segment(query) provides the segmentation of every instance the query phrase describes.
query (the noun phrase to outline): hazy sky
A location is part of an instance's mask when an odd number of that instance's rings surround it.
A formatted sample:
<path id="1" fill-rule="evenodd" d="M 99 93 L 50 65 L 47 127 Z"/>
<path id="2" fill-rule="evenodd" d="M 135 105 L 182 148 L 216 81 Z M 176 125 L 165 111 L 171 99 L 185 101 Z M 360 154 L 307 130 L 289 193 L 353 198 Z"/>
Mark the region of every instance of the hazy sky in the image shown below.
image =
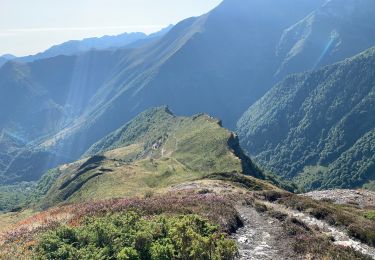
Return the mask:
<path id="1" fill-rule="evenodd" d="M 170 24 L 174 24 L 185 18 L 205 13 L 219 4 L 222 0 L 0 0 L 0 55 L 10 53 L 18 56 L 32 54 L 42 51 L 53 45 L 72 39 L 79 39 L 96 36 L 113 35 L 125 32 L 139 31 L 150 33 Z"/>

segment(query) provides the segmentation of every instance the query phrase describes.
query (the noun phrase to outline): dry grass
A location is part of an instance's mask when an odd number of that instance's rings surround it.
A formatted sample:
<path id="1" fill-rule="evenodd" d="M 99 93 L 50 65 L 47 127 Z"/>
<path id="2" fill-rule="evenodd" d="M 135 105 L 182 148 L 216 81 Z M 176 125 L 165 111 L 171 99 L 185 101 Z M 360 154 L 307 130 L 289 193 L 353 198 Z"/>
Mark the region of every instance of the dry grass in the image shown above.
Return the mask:
<path id="1" fill-rule="evenodd" d="M 211 193 L 199 194 L 199 192 L 181 191 L 176 192 L 171 192 L 162 196 L 156 195 L 146 198 L 131 198 L 104 200 L 62 206 L 38 213 L 19 222 L 11 229 L 2 234 L 3 245 L 0 249 L 1 252 L 10 253 L 14 255 L 21 254 L 26 250 L 25 246 L 34 242 L 40 234 L 64 224 L 75 226 L 80 225 L 82 220 L 88 216 L 93 216 L 97 217 L 105 215 L 130 211 L 136 211 L 145 216 L 150 216 L 162 214 L 197 214 L 209 219 L 212 223 L 220 225 L 223 231 L 230 233 L 238 228 L 242 223 L 232 201 L 228 198 Z"/>
<path id="2" fill-rule="evenodd" d="M 366 217 L 365 210 L 352 205 L 337 205 L 327 201 L 316 201 L 309 198 L 290 194 L 282 194 L 278 202 L 290 208 L 300 211 L 308 213 L 318 219 L 326 221 L 332 225 L 344 227 L 348 230 L 349 235 L 371 246 L 375 246 L 375 221 Z"/>
<path id="3" fill-rule="evenodd" d="M 0 233 L 1 233 L 7 230 L 11 227 L 16 223 L 36 213 L 33 210 L 29 209 L 27 210 L 26 210 L 19 212 L 0 214 Z"/>
<path id="4" fill-rule="evenodd" d="M 351 260 L 355 260 L 372 259 L 360 253 L 349 247 L 338 246 L 333 244 L 330 238 L 316 231 L 311 229 L 297 219 L 288 217 L 283 221 L 283 226 L 288 236 L 294 239 L 294 243 L 292 245 L 293 249 L 296 254 L 303 255 L 307 258 L 314 256 L 310 259 L 330 259 Z"/>

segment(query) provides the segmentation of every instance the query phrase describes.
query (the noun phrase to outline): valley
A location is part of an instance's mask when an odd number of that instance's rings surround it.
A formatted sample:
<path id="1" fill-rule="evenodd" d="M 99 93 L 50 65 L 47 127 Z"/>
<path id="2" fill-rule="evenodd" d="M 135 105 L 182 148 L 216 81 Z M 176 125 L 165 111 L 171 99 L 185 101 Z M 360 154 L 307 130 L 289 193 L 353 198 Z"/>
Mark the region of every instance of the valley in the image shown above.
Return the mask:
<path id="1" fill-rule="evenodd" d="M 3 52 L 0 57 L 0 259 L 82 259 L 183 260 L 286 259 L 335 260 L 375 259 L 375 1 L 368 0 L 224 0 L 195 16 L 190 15 L 161 25 L 172 14 L 168 9 L 176 3 L 157 2 L 165 7 L 152 13 L 143 6 L 136 10 L 125 1 L 113 0 L 120 6 L 126 6 L 120 16 L 97 13 L 99 27 L 71 26 L 90 19 L 92 10 L 111 8 L 93 0 L 90 7 L 69 8 L 73 12 L 79 10 L 79 15 L 62 28 L 0 29 L 0 36 L 14 42 L 17 34 L 43 35 L 86 30 L 117 30 L 122 26 L 101 26 L 112 19 L 126 23 L 159 17 L 160 21 L 143 20 L 153 33 L 134 32 L 69 40 L 32 55 L 17 57 Z M 44 25 L 51 21 L 39 12 L 49 4 L 35 0 L 35 12 Z M 191 9 L 204 3 L 189 3 Z M 62 5 L 72 7 L 69 0 Z M 174 6 L 178 18 L 180 8 Z"/>
<path id="2" fill-rule="evenodd" d="M 17 256 L 21 258 L 35 257 L 60 258 L 84 256 L 89 258 L 103 254 L 108 257 L 125 253 L 106 243 L 91 241 L 93 247 L 89 252 L 84 237 L 71 238 L 82 243 L 79 247 L 70 245 L 66 239 L 62 232 L 73 232 L 77 229 L 90 230 L 89 223 L 113 225 L 111 221 L 133 213 L 138 214 L 149 221 L 165 218 L 199 215 L 217 227 L 217 232 L 222 232 L 223 241 L 215 243 L 220 258 L 265 259 L 280 256 L 284 259 L 303 259 L 309 255 L 319 258 L 338 256 L 342 259 L 368 259 L 375 256 L 374 221 L 371 217 L 375 210 L 374 205 L 366 204 L 359 208 L 352 204 L 335 205 L 326 197 L 323 204 L 308 198 L 292 194 L 274 185 L 288 187 L 288 183 L 281 183 L 264 173 L 244 154 L 234 133 L 222 128 L 220 121 L 205 114 L 188 117 L 176 117 L 166 106 L 146 110 L 128 123 L 93 145 L 79 161 L 61 166 L 45 174 L 29 195 L 28 206 L 0 216 L 0 239 L 1 257 Z M 178 245 L 171 243 L 167 254 L 183 254 Z M 153 254 L 157 254 L 152 245 L 143 257 L 157 259 Z M 147 250 L 131 244 L 132 250 Z M 100 236 L 117 236 L 116 233 L 104 233 Z M 156 235 L 148 238 L 151 244 L 156 239 Z M 362 193 L 363 197 L 371 200 L 367 193 Z M 51 251 L 51 246 L 63 250 Z"/>

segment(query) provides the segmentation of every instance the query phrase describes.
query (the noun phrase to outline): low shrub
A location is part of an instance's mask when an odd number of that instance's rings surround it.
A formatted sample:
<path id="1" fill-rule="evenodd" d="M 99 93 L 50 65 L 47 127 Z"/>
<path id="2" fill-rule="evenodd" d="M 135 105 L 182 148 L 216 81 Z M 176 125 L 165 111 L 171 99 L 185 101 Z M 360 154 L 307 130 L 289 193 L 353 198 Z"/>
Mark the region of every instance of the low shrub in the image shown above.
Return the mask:
<path id="1" fill-rule="evenodd" d="M 288 216 L 288 215 L 282 212 L 273 210 L 270 210 L 268 213 L 268 215 L 280 221 L 284 221 Z"/>
<path id="2" fill-rule="evenodd" d="M 36 259 L 234 259 L 237 254 L 237 249 L 235 241 L 226 238 L 217 226 L 210 224 L 208 220 L 196 215 L 189 215 L 171 216 L 163 215 L 147 219 L 134 212 L 130 212 L 122 214 L 114 214 L 99 218 L 86 218 L 81 226 L 75 227 L 62 226 L 43 235 L 34 250 Z"/>
<path id="3" fill-rule="evenodd" d="M 292 217 L 293 218 L 287 218 L 283 225 L 284 229 L 285 229 L 287 234 L 291 236 L 299 236 L 306 235 L 310 230 L 305 224 L 297 219 Z"/>
<path id="4" fill-rule="evenodd" d="M 268 210 L 267 206 L 261 203 L 255 202 L 254 205 L 255 210 L 258 212 L 266 212 Z"/>
<path id="5" fill-rule="evenodd" d="M 201 189 L 197 191 L 197 194 L 207 194 L 212 192 L 208 189 Z"/>
<path id="6" fill-rule="evenodd" d="M 308 235 L 304 236 L 300 236 L 298 240 L 294 243 L 293 248 L 296 253 L 308 256 L 314 255 L 314 259 L 329 259 L 352 260 L 371 260 L 371 258 L 356 251 L 350 247 L 339 246 L 333 245 L 329 237 L 319 237 L 312 235 Z"/>
<path id="7" fill-rule="evenodd" d="M 364 213 L 364 217 L 367 219 L 371 220 L 375 220 L 375 211 L 367 211 Z"/>
<path id="8" fill-rule="evenodd" d="M 287 235 L 294 239 L 292 246 L 295 253 L 303 256 L 302 259 L 329 259 L 352 260 L 358 260 L 371 259 L 371 258 L 356 251 L 352 247 L 337 246 L 332 243 L 332 237 L 325 236 L 319 235 L 309 228 L 302 222 L 297 219 L 293 218 L 287 218 L 283 223 L 284 230 L 285 230 Z M 312 258 L 310 257 L 315 256 Z"/>
<path id="9" fill-rule="evenodd" d="M 282 194 L 281 193 L 274 190 L 266 190 L 268 191 L 264 191 L 260 194 L 263 195 L 265 199 L 271 202 L 273 202 L 277 200 L 282 197 Z"/>
<path id="10" fill-rule="evenodd" d="M 348 234 L 353 237 L 358 239 L 361 241 L 365 242 L 370 245 L 373 246 L 375 246 L 375 227 L 374 225 L 370 226 L 364 224 L 366 223 L 353 223 L 348 226 Z"/>
<path id="11" fill-rule="evenodd" d="M 147 191 L 144 196 L 144 198 L 149 198 L 153 197 L 154 194 L 153 191 Z"/>
<path id="12" fill-rule="evenodd" d="M 325 219 L 330 215 L 332 214 L 331 211 L 326 208 L 322 207 L 317 207 L 310 210 L 310 215 L 314 216 L 315 218 L 320 220 Z"/>
<path id="13" fill-rule="evenodd" d="M 236 172 L 232 172 L 228 173 L 229 172 L 225 172 L 223 173 L 217 173 L 211 174 L 203 178 L 204 179 L 212 179 L 217 180 L 228 181 L 241 186 L 249 190 L 258 191 L 260 191 L 266 188 L 261 182 L 253 178 L 250 178 L 242 174 Z"/>

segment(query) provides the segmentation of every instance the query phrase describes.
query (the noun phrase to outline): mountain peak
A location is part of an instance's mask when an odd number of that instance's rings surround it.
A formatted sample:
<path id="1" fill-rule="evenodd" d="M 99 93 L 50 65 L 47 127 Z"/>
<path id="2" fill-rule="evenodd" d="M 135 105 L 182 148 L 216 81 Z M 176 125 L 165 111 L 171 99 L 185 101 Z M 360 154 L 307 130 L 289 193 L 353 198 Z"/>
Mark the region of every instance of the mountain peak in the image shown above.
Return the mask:
<path id="1" fill-rule="evenodd" d="M 11 54 L 5 54 L 1 56 L 0 57 L 1 58 L 3 58 L 9 60 L 16 58 L 17 57 Z"/>

